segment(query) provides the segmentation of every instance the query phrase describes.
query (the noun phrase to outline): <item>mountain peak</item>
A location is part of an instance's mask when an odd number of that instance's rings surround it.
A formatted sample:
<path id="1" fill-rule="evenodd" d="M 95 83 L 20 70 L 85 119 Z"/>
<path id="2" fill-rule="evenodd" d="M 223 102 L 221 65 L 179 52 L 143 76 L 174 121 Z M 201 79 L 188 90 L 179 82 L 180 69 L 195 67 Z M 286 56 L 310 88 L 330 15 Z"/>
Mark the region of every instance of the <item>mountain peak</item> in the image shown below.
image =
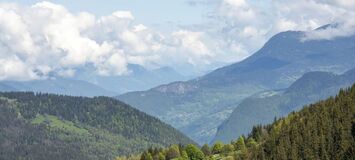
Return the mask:
<path id="1" fill-rule="evenodd" d="M 315 29 L 316 30 L 324 30 L 332 28 L 336 28 L 340 25 L 337 23 L 333 23 L 331 24 L 327 24 Z"/>

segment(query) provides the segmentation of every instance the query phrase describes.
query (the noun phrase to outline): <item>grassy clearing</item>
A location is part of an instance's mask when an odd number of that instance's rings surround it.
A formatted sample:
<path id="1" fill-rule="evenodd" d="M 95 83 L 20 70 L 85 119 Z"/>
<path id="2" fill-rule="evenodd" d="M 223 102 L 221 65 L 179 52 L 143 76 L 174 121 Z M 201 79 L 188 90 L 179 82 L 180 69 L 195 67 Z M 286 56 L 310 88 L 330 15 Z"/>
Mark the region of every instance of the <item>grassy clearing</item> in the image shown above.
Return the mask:
<path id="1" fill-rule="evenodd" d="M 61 120 L 57 117 L 52 115 L 37 115 L 31 122 L 31 124 L 37 125 L 42 124 L 47 124 L 52 128 L 59 129 L 70 132 L 80 134 L 89 134 L 88 130 L 81 128 L 77 126 L 72 122 L 64 120 Z"/>

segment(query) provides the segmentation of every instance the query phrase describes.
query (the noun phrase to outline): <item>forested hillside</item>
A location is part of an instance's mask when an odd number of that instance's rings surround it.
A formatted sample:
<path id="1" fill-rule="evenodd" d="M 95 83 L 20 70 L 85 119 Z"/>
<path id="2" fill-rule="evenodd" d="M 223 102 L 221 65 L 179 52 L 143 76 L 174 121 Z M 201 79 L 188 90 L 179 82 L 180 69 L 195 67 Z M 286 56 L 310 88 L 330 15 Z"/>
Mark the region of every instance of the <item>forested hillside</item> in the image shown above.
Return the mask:
<path id="1" fill-rule="evenodd" d="M 264 91 L 247 98 L 240 103 L 235 109 L 228 119 L 222 123 L 219 127 L 213 142 L 217 141 L 221 141 L 226 143 L 244 134 L 248 134 L 254 125 L 261 124 L 265 125 L 266 124 L 272 123 L 275 117 L 282 117 L 286 116 L 293 111 L 298 111 L 305 105 L 310 104 L 337 94 L 341 88 L 346 88 L 355 83 L 355 69 L 353 69 L 341 75 L 325 72 L 311 72 L 304 74 L 301 78 L 297 80 L 286 89 L 273 91 Z"/>
<path id="2" fill-rule="evenodd" d="M 271 159 L 278 160 L 285 160 L 287 159 L 298 160 L 302 159 L 307 160 L 324 159 L 339 160 L 350 160 L 355 159 L 355 84 L 350 88 L 345 90 L 341 90 L 338 95 L 305 107 L 301 111 L 290 113 L 287 117 L 276 120 L 271 125 L 261 126 L 255 126 L 247 137 L 242 136 L 228 144 L 224 144 L 221 142 L 217 142 L 212 146 L 204 145 L 201 149 L 193 145 L 181 146 L 174 146 L 164 149 L 151 149 L 141 154 L 140 160 L 146 160 L 175 159 L 173 158 L 198 160 L 207 159 L 224 159 L 229 160 L 238 159 L 248 159 L 267 160 Z"/>
<path id="3" fill-rule="evenodd" d="M 57 159 L 113 159 L 117 156 L 127 155 L 139 152 L 152 146 L 158 147 L 162 147 L 177 143 L 186 144 L 194 142 L 170 126 L 117 100 L 106 97 L 97 97 L 93 98 L 62 96 L 47 94 L 41 94 L 13 92 L 9 93 L 0 93 L 0 159 L 34 159 L 38 160 Z"/>
<path id="4" fill-rule="evenodd" d="M 299 112 L 292 113 L 287 117 L 279 120 L 270 125 L 263 127 L 254 127 L 254 128 L 249 138 L 253 138 L 260 144 L 251 156 L 260 158 L 264 157 L 267 159 L 354 159 L 355 157 L 355 108 L 355 85 L 349 89 L 339 91 L 338 96 L 307 106 Z"/>

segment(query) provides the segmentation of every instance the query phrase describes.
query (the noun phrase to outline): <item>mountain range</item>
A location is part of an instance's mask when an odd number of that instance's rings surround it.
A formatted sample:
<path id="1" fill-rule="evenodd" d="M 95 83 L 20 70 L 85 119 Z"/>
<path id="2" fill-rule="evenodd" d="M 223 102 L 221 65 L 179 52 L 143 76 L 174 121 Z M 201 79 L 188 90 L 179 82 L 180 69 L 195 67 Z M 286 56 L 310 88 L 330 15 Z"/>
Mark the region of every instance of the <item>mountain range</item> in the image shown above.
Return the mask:
<path id="1" fill-rule="evenodd" d="M 111 76 L 103 76 L 97 75 L 94 71 L 93 73 L 94 68 L 87 67 L 84 69 L 80 69 L 77 74 L 72 78 L 85 81 L 92 83 L 101 87 L 105 89 L 116 93 L 116 95 L 128 92 L 135 91 L 139 91 L 146 90 L 161 84 L 169 83 L 175 81 L 187 80 L 192 76 L 186 76 L 182 75 L 170 67 L 163 67 L 149 70 L 140 65 L 134 64 L 128 64 L 127 68 L 129 73 L 123 75 Z"/>
<path id="2" fill-rule="evenodd" d="M 85 69 L 79 69 L 74 77 L 66 78 L 54 75 L 50 75 L 48 79 L 24 81 L 0 81 L 0 91 L 28 91 L 59 94 L 77 96 L 87 96 L 91 97 L 96 96 L 115 96 L 122 93 L 133 91 L 145 90 L 158 85 L 175 81 L 188 79 L 190 76 L 183 76 L 170 67 L 163 67 L 149 71 L 140 65 L 130 64 L 128 66 L 129 73 L 125 75 L 113 76 L 100 76 L 93 72 L 94 69 L 89 67 Z"/>
<path id="3" fill-rule="evenodd" d="M 230 116 L 244 99 L 260 94 L 271 95 L 278 95 L 283 94 L 285 89 L 306 73 L 317 71 L 341 74 L 350 69 L 355 67 L 355 36 L 351 35 L 327 40 L 303 40 L 307 32 L 293 31 L 286 31 L 273 36 L 259 51 L 242 61 L 220 68 L 205 75 L 188 81 L 182 81 L 192 77 L 182 76 L 173 69 L 166 67 L 150 70 L 146 69 L 140 65 L 128 64 L 129 74 L 117 76 L 100 76 L 95 73 L 93 68 L 87 67 L 78 70 L 76 76 L 69 78 L 64 78 L 53 75 L 47 80 L 19 81 L 0 81 L 0 91 L 30 91 L 44 93 L 52 93 L 65 95 L 94 97 L 103 95 L 108 96 L 115 96 L 124 92 L 116 98 L 125 102 L 144 112 L 156 117 L 178 129 L 200 144 L 208 143 L 218 137 L 218 129 Z M 328 25 L 317 29 L 322 30 L 332 26 Z M 151 88 L 162 83 L 166 84 Z"/>
<path id="4" fill-rule="evenodd" d="M 52 93 L 65 95 L 80 96 L 87 96 L 91 97 L 96 96 L 113 96 L 117 94 L 117 93 L 102 88 L 94 84 L 90 83 L 86 81 L 57 77 L 43 80 L 19 81 L 0 81 L 0 91 L 28 91 L 46 93 Z"/>
<path id="5" fill-rule="evenodd" d="M 313 71 L 321 71 L 339 74 L 355 67 L 355 36 L 339 37 L 328 40 L 312 40 L 302 41 L 307 32 L 293 31 L 286 31 L 278 34 L 274 36 L 258 51 L 251 56 L 240 62 L 224 67 L 218 69 L 204 76 L 192 80 L 180 82 L 175 82 L 150 89 L 146 91 L 133 92 L 120 95 L 117 98 L 151 115 L 155 116 L 177 128 L 200 144 L 207 143 L 211 141 L 214 137 L 220 124 L 227 119 L 242 100 L 256 93 L 267 90 L 273 90 L 287 88 L 304 74 Z M 325 29 L 325 27 L 318 29 Z"/>
<path id="6" fill-rule="evenodd" d="M 293 111 L 297 111 L 302 108 L 302 106 L 324 99 L 331 96 L 335 96 L 341 88 L 346 88 L 355 83 L 355 69 L 353 69 L 341 75 L 337 75 L 332 73 L 319 71 L 306 73 L 289 87 L 287 89 L 274 91 L 263 91 L 245 99 L 237 106 L 229 118 L 224 122 L 219 127 L 213 142 L 218 141 L 222 141 L 226 143 L 241 136 L 249 133 L 253 126 L 260 124 L 264 125 L 272 122 L 277 117 L 279 118 L 285 116 Z"/>

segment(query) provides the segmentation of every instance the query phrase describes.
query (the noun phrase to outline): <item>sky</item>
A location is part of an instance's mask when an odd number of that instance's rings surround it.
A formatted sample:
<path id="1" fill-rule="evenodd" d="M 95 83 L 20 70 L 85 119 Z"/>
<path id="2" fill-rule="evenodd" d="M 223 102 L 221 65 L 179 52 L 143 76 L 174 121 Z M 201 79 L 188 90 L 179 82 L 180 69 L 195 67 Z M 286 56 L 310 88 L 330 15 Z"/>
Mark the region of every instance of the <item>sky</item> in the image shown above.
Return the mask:
<path id="1" fill-rule="evenodd" d="M 150 0 L 149 2 L 140 0 L 74 0 L 54 0 L 50 1 L 30 0 L 0 0 L 0 80 L 14 80 L 23 81 L 37 79 L 45 79 L 52 75 L 67 77 L 73 77 L 80 68 L 95 68 L 91 71 L 99 76 L 106 76 L 125 75 L 130 73 L 127 64 L 138 64 L 148 69 L 152 69 L 167 66 L 171 67 L 184 74 L 197 74 L 227 64 L 238 62 L 253 54 L 271 37 L 280 32 L 291 30 L 305 31 L 304 37 L 299 41 L 316 40 L 329 40 L 338 37 L 353 35 L 355 31 L 355 0 L 201 0 Z M 337 28 L 330 28 L 323 30 L 313 30 L 325 24 L 337 24 Z"/>

